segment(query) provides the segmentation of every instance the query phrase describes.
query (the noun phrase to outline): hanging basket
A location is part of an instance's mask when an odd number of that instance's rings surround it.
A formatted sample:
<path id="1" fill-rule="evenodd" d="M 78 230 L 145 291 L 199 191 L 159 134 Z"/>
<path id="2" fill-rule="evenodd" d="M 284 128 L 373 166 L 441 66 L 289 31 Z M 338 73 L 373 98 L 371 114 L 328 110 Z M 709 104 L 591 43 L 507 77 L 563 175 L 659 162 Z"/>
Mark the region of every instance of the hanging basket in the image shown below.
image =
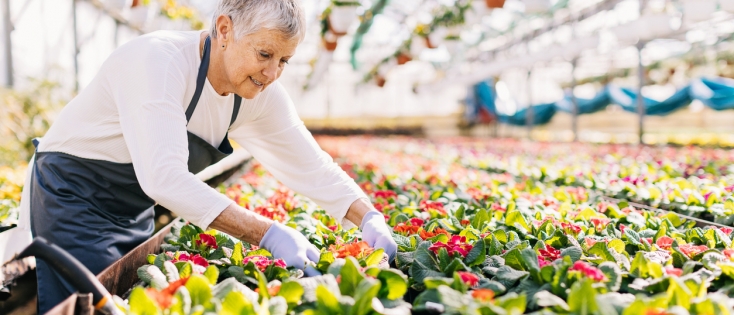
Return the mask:
<path id="1" fill-rule="evenodd" d="M 383 88 L 386 82 L 386 79 L 382 76 L 378 74 L 374 76 L 375 84 L 379 87 Z"/>
<path id="2" fill-rule="evenodd" d="M 356 11 L 359 5 L 336 5 L 332 7 L 331 12 L 328 18 L 329 29 L 337 36 L 342 36 L 346 34 L 348 30 L 350 25 L 356 20 L 357 16 Z"/>
<path id="3" fill-rule="evenodd" d="M 327 51 L 331 51 L 332 52 L 336 50 L 337 46 L 337 42 L 336 40 L 332 41 L 327 40 L 326 38 L 322 38 L 322 41 L 324 46 Z"/>
<path id="4" fill-rule="evenodd" d="M 403 53 L 401 53 L 396 56 L 397 64 L 399 65 L 403 65 L 410 61 L 412 61 L 412 57 L 410 55 Z"/>
<path id="5" fill-rule="evenodd" d="M 487 8 L 501 8 L 504 6 L 505 0 L 485 0 L 485 5 L 486 3 Z"/>

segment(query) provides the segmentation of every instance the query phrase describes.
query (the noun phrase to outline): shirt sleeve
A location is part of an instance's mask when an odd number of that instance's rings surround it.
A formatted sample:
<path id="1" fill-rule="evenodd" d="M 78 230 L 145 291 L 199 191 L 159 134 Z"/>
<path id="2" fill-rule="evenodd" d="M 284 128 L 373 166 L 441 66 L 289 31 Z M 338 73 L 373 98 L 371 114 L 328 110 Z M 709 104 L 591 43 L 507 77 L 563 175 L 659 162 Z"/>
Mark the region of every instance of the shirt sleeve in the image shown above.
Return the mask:
<path id="1" fill-rule="evenodd" d="M 130 154 L 135 173 L 143 191 L 156 202 L 202 228 L 207 229 L 209 225 L 232 201 L 201 181 L 193 174 L 188 171 L 188 143 L 186 121 L 183 105 L 188 78 L 193 78 L 186 68 L 187 62 L 179 50 L 171 48 L 164 44 L 152 44 L 150 50 L 137 50 L 134 55 L 135 61 L 119 55 L 131 52 L 118 51 L 116 56 L 112 55 L 105 65 L 114 68 L 104 72 L 114 73 L 114 77 L 108 77 L 108 90 L 118 109 L 120 125 L 125 142 Z"/>
<path id="2" fill-rule="evenodd" d="M 298 117 L 290 97 L 281 85 L 276 82 L 254 102 L 253 106 L 243 106 L 244 110 L 239 115 L 246 115 L 242 121 L 238 119 L 230 133 L 230 137 L 244 148 L 281 182 L 293 190 L 309 198 L 323 208 L 338 221 L 342 222 L 350 205 L 357 199 L 367 197 L 360 188 L 333 160 L 329 155 L 320 148 L 313 137 Z"/>

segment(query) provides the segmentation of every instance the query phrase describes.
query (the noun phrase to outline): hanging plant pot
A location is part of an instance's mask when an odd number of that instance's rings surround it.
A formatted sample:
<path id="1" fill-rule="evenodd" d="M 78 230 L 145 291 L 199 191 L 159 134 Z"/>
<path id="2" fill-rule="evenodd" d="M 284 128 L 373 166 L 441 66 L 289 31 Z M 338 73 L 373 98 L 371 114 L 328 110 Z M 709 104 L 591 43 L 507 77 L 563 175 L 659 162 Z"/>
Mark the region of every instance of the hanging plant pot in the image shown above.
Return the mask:
<path id="1" fill-rule="evenodd" d="M 357 16 L 356 11 L 359 5 L 358 1 L 347 5 L 335 5 L 331 8 L 331 12 L 328 18 L 329 29 L 337 36 L 342 36 L 346 34 L 348 30 L 350 25 L 356 20 Z"/>
<path id="2" fill-rule="evenodd" d="M 375 83 L 377 86 L 383 88 L 386 82 L 386 78 L 379 74 L 376 74 L 374 78 L 375 79 Z"/>
<path id="3" fill-rule="evenodd" d="M 399 65 L 403 65 L 410 61 L 412 61 L 412 57 L 408 54 L 404 53 L 400 53 L 396 56 L 397 64 Z"/>
<path id="4" fill-rule="evenodd" d="M 485 0 L 486 7 L 489 8 L 501 8 L 504 6 L 505 0 Z"/>
<path id="5" fill-rule="evenodd" d="M 328 31 L 322 36 L 322 40 L 323 44 L 327 51 L 332 51 L 332 52 L 336 49 L 337 45 L 338 36 L 329 31 Z"/>

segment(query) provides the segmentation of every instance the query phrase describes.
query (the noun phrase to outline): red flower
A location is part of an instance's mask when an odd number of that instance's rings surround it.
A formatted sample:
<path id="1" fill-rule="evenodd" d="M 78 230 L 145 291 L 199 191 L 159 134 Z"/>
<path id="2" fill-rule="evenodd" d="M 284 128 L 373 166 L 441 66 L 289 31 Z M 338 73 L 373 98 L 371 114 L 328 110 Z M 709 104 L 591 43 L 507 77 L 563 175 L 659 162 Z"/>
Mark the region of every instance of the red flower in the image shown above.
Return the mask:
<path id="1" fill-rule="evenodd" d="M 215 237 L 209 234 L 203 233 L 201 233 L 197 236 L 200 238 L 195 241 L 196 247 L 202 249 L 202 251 L 208 250 L 211 249 L 217 249 L 218 247 Z"/>
<path id="2" fill-rule="evenodd" d="M 545 249 L 541 249 L 539 250 L 540 256 L 538 257 L 542 257 L 545 261 L 552 262 L 561 257 L 561 251 L 556 249 L 555 248 L 551 246 L 546 244 Z"/>
<path id="3" fill-rule="evenodd" d="M 424 240 L 434 237 L 440 234 L 445 234 L 445 235 L 450 237 L 452 235 L 445 230 L 440 228 L 436 228 L 431 232 L 426 231 L 422 228 L 420 228 L 419 232 L 419 236 Z"/>
<path id="4" fill-rule="evenodd" d="M 606 279 L 606 278 L 602 271 L 597 268 L 592 266 L 585 262 L 581 261 L 576 261 L 573 266 L 568 271 L 579 271 L 585 276 L 595 281 L 602 281 Z"/>
<path id="5" fill-rule="evenodd" d="M 723 255 L 724 255 L 730 260 L 734 260 L 734 249 L 726 249 L 722 251 Z"/>
<path id="6" fill-rule="evenodd" d="M 731 234 L 734 230 L 734 228 L 728 227 L 720 227 L 719 229 L 723 232 L 728 236 L 728 235 L 732 235 Z"/>
<path id="7" fill-rule="evenodd" d="M 258 206 L 251 210 L 259 214 L 272 220 L 280 222 L 284 222 L 287 216 L 287 213 L 283 207 L 262 206 Z"/>
<path id="8" fill-rule="evenodd" d="M 420 203 L 420 207 L 421 211 L 432 213 L 436 213 L 439 215 L 443 216 L 447 215 L 447 213 L 442 203 L 437 201 L 433 201 L 423 200 Z"/>
<path id="9" fill-rule="evenodd" d="M 586 237 L 584 240 L 585 243 L 588 248 L 594 247 L 592 246 L 598 242 L 596 240 L 589 237 Z"/>
<path id="10" fill-rule="evenodd" d="M 187 253 L 180 253 L 177 259 L 173 259 L 172 263 L 173 262 L 186 261 L 190 261 L 196 265 L 202 266 L 204 267 L 208 267 L 209 265 L 208 261 L 203 257 L 198 254 L 192 255 L 191 255 Z"/>
<path id="11" fill-rule="evenodd" d="M 419 218 L 411 218 L 409 221 L 412 226 L 419 226 L 419 227 L 423 225 L 425 221 Z"/>
<path id="12" fill-rule="evenodd" d="M 375 191 L 373 194 L 374 198 L 377 199 L 389 200 L 391 197 L 394 201 L 394 199 L 397 198 L 397 194 L 393 191 L 389 190 L 382 190 L 378 191 Z"/>
<path id="13" fill-rule="evenodd" d="M 575 235 L 581 232 L 581 227 L 578 226 L 571 223 L 563 222 L 561 222 L 561 226 L 567 233 L 571 233 Z"/>
<path id="14" fill-rule="evenodd" d="M 456 272 L 459 274 L 461 281 L 468 285 L 468 286 L 472 287 L 478 284 L 479 280 L 479 277 L 473 273 L 469 272 L 465 272 L 460 271 Z"/>
<path id="15" fill-rule="evenodd" d="M 470 293 L 474 299 L 479 300 L 483 302 L 487 302 L 492 301 L 495 295 L 495 294 L 492 290 L 483 288 L 479 288 L 479 289 L 474 290 Z"/>
<path id="16" fill-rule="evenodd" d="M 468 226 L 470 224 L 470 220 L 466 219 L 464 219 L 460 221 L 461 225 L 464 226 Z"/>
<path id="17" fill-rule="evenodd" d="M 669 275 L 673 275 L 677 277 L 679 277 L 681 276 L 683 272 L 682 269 L 677 268 L 673 267 L 665 267 L 665 273 Z"/>
<path id="18" fill-rule="evenodd" d="M 662 236 L 656 241 L 656 245 L 660 248 L 664 250 L 670 250 L 672 246 L 672 244 L 674 240 L 670 237 L 666 236 Z"/>
<path id="19" fill-rule="evenodd" d="M 247 265 L 251 261 L 259 270 L 264 272 L 268 266 L 273 265 L 277 267 L 286 268 L 285 262 L 281 259 L 270 260 L 267 256 L 256 255 L 244 257 L 243 261 L 243 265 Z"/>
<path id="20" fill-rule="evenodd" d="M 683 244 L 685 245 L 680 245 L 679 248 L 684 254 L 691 258 L 696 255 L 705 251 L 709 248 L 705 245 L 700 245 L 698 246 L 690 244 Z"/>
<path id="21" fill-rule="evenodd" d="M 597 229 L 595 230 L 600 230 L 604 228 L 605 226 L 611 222 L 611 220 L 610 219 L 602 218 L 591 218 L 590 221 L 594 226 Z"/>
<path id="22" fill-rule="evenodd" d="M 451 256 L 452 255 L 458 254 L 465 257 L 473 247 L 471 244 L 466 243 L 466 236 L 455 236 L 457 235 L 451 237 L 448 243 L 437 242 L 429 247 L 429 251 L 430 250 L 437 254 L 440 248 L 445 248 Z"/>

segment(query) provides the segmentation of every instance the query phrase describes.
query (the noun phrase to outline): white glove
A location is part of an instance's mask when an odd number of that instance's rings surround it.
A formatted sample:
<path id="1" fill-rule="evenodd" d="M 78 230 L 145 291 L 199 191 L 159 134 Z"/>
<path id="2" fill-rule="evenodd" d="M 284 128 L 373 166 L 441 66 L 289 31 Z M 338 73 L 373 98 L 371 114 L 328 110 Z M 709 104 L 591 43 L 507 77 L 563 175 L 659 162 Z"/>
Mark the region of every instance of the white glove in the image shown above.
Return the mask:
<path id="1" fill-rule="evenodd" d="M 303 270 L 309 262 L 318 262 L 320 255 L 319 251 L 314 245 L 310 243 L 306 237 L 294 229 L 277 222 L 275 222 L 267 231 L 260 242 L 259 246 L 265 248 L 272 254 L 274 258 L 279 258 L 284 260 L 287 266 L 295 267 Z"/>
<path id="2" fill-rule="evenodd" d="M 386 254 L 388 254 L 390 262 L 394 259 L 397 251 L 397 245 L 392 236 L 391 230 L 390 229 L 385 222 L 383 214 L 377 211 L 369 211 L 364 216 L 360 227 L 362 231 L 362 239 L 375 249 L 382 248 Z"/>

